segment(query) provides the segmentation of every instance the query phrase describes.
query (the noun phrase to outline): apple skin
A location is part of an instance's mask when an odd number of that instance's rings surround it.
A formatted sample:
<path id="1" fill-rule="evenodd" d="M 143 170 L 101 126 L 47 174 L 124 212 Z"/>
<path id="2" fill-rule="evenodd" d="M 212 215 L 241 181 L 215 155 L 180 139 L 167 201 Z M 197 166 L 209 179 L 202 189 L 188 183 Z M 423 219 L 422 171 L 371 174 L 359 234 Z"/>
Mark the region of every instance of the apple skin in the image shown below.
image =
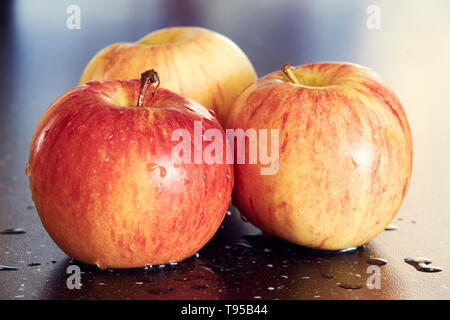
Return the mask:
<path id="1" fill-rule="evenodd" d="M 214 110 L 220 122 L 224 125 L 230 108 L 236 98 L 244 88 L 257 79 L 253 66 L 242 50 L 231 40 L 220 34 L 203 28 L 193 27 L 172 27 L 152 32 L 135 43 L 118 43 L 110 45 L 96 54 L 87 65 L 80 79 L 80 83 L 84 83 L 90 80 L 124 80 L 138 78 L 143 70 L 154 68 L 161 74 L 161 86 L 193 99 L 209 109 Z"/>
<path id="2" fill-rule="evenodd" d="M 194 254 L 210 240 L 221 224 L 230 201 L 233 184 L 233 165 L 221 164 L 178 164 L 171 161 L 171 151 L 176 142 L 171 141 L 171 134 L 174 129 L 185 128 L 193 135 L 193 121 L 201 121 L 205 130 L 212 128 L 224 131 L 212 113 L 194 101 L 160 87 L 150 103 L 151 93 L 147 92 L 143 107 L 134 107 L 139 94 L 140 80 L 94 82 L 93 81 L 70 90 L 55 101 L 44 114 L 38 125 L 31 143 L 29 162 L 26 172 L 29 177 L 32 196 L 43 225 L 57 245 L 69 256 L 83 263 L 94 264 L 102 269 L 139 267 L 180 261 Z M 203 150 L 207 142 L 202 142 Z"/>
<path id="3" fill-rule="evenodd" d="M 412 167 L 412 138 L 409 124 L 403 108 L 395 95 L 373 71 L 357 65 L 340 63 L 317 63 L 294 67 L 293 71 L 301 84 L 293 84 L 282 71 L 272 73 L 260 79 L 244 90 L 235 103 L 228 119 L 227 128 L 268 128 L 279 129 L 279 171 L 274 175 L 260 175 L 260 165 L 235 164 L 235 188 L 233 192 L 233 202 L 250 221 L 265 232 L 299 245 L 319 249 L 336 250 L 363 245 L 382 232 L 396 214 L 408 190 Z"/>

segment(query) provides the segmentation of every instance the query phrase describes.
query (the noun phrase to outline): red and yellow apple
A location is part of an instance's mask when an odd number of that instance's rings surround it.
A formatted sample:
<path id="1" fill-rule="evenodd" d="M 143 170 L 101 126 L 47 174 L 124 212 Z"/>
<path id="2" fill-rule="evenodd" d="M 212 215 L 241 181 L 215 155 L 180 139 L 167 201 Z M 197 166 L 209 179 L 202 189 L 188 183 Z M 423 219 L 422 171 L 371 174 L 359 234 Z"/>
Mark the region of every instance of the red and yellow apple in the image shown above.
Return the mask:
<path id="1" fill-rule="evenodd" d="M 171 154 L 176 141 L 172 141 L 171 133 L 176 129 L 184 129 L 193 134 L 193 121 L 200 121 L 205 131 L 211 128 L 224 132 L 219 123 L 206 108 L 192 100 L 162 88 L 158 89 L 155 96 L 144 93 L 141 106 L 136 106 L 140 92 L 140 81 L 136 79 L 124 81 L 94 81 L 78 86 L 59 97 L 44 114 L 38 125 L 32 140 L 27 172 L 34 201 L 43 225 L 57 245 L 66 253 L 76 260 L 103 268 L 125 268 L 178 262 L 192 255 L 205 245 L 220 226 L 230 201 L 233 184 L 233 166 L 225 164 L 200 164 L 178 163 Z M 203 141 L 199 147 L 204 149 L 207 144 Z"/>
<path id="2" fill-rule="evenodd" d="M 224 125 L 231 105 L 243 89 L 256 79 L 256 74 L 250 61 L 240 48 L 231 40 L 220 34 L 203 28 L 193 27 L 172 27 L 153 32 L 141 39 L 135 43 L 118 43 L 110 45 L 96 54 L 87 65 L 80 79 L 80 83 L 84 83 L 90 80 L 123 80 L 135 78 L 139 78 L 142 71 L 153 68 L 164 76 L 161 80 L 161 86 L 168 89 L 182 94 L 195 100 L 209 109 L 214 110 L 220 122 Z"/>
<path id="3" fill-rule="evenodd" d="M 265 232 L 297 244 L 313 248 L 336 250 L 365 244 L 383 231 L 398 211 L 408 189 L 412 167 L 412 138 L 409 124 L 403 108 L 395 95 L 372 70 L 357 65 L 342 63 L 316 63 L 294 67 L 288 67 L 265 76 L 245 89 L 233 106 L 227 124 L 227 128 L 279 129 L 279 171 L 272 175 L 261 175 L 260 164 L 235 164 L 235 188 L 233 192 L 233 202 L 250 221 Z"/>

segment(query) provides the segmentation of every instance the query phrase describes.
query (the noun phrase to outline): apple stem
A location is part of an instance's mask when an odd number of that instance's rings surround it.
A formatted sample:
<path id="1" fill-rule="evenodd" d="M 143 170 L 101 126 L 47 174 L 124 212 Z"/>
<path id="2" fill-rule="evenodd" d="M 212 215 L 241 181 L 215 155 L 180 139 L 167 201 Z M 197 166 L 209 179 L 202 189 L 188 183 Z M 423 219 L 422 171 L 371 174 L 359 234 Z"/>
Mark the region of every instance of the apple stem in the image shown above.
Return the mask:
<path id="1" fill-rule="evenodd" d="M 157 85 L 152 93 L 152 98 L 148 101 L 150 102 L 156 94 L 157 89 L 159 88 L 160 82 L 159 76 L 157 72 L 153 69 L 149 70 L 148 70 L 141 74 L 141 85 L 138 99 L 137 106 L 140 107 L 143 105 L 144 98 L 149 85 L 152 83 L 156 83 L 157 81 Z"/>
<path id="2" fill-rule="evenodd" d="M 285 63 L 287 64 L 284 64 L 282 69 L 283 73 L 287 76 L 292 83 L 299 84 L 299 82 L 295 75 L 294 74 L 292 70 L 293 70 L 289 63 Z"/>

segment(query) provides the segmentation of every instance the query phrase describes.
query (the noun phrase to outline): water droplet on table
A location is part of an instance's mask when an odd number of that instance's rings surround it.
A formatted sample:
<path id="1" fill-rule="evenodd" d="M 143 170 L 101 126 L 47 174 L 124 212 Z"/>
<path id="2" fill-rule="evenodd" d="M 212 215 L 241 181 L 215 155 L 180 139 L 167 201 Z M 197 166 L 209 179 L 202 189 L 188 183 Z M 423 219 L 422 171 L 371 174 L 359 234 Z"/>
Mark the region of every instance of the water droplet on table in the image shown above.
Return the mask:
<path id="1" fill-rule="evenodd" d="M 344 289 L 351 290 L 357 290 L 362 288 L 364 287 L 360 285 L 344 284 L 340 284 L 342 283 L 338 284 L 338 286 Z"/>
<path id="2" fill-rule="evenodd" d="M 18 270 L 18 268 L 17 267 L 13 267 L 9 266 L 0 265 L 0 271 L 11 271 Z"/>
<path id="3" fill-rule="evenodd" d="M 351 253 L 356 251 L 361 247 L 348 247 L 350 248 L 340 249 L 342 250 L 337 250 L 337 253 Z"/>
<path id="4" fill-rule="evenodd" d="M 24 229 L 20 228 L 9 228 L 11 229 L 7 229 L 0 231 L 0 234 L 23 234 L 27 232 Z"/>
<path id="5" fill-rule="evenodd" d="M 192 289 L 197 290 L 203 290 L 208 288 L 208 285 L 206 284 L 201 284 L 199 285 L 195 285 L 191 286 Z"/>
<path id="6" fill-rule="evenodd" d="M 200 266 L 203 266 L 208 268 L 216 272 L 228 272 L 236 270 L 236 268 L 235 267 L 229 268 L 224 266 L 213 264 L 200 264 Z"/>
<path id="7" fill-rule="evenodd" d="M 32 262 L 27 265 L 29 266 L 39 266 L 42 264 L 38 262 Z"/>
<path id="8" fill-rule="evenodd" d="M 237 241 L 239 242 L 235 242 L 234 245 L 243 247 L 248 248 L 253 248 L 253 246 L 248 243 L 241 241 Z"/>
<path id="9" fill-rule="evenodd" d="M 399 228 L 398 226 L 391 224 L 389 225 L 385 228 L 385 231 L 391 231 L 398 230 Z"/>
<path id="10" fill-rule="evenodd" d="M 404 261 L 409 264 L 413 266 L 417 270 L 421 272 L 429 272 L 431 273 L 443 271 L 443 269 L 439 267 L 433 266 L 431 264 L 431 260 L 427 258 L 415 257 L 411 257 L 409 258 L 405 258 Z"/>
<path id="11" fill-rule="evenodd" d="M 153 288 L 148 290 L 148 292 L 157 295 L 163 295 L 167 294 L 172 291 L 173 291 L 173 288 L 169 288 L 171 287 L 167 288 Z"/>
<path id="12" fill-rule="evenodd" d="M 387 264 L 387 260 L 380 258 L 368 258 L 366 262 L 371 265 L 373 265 L 382 266 Z"/>

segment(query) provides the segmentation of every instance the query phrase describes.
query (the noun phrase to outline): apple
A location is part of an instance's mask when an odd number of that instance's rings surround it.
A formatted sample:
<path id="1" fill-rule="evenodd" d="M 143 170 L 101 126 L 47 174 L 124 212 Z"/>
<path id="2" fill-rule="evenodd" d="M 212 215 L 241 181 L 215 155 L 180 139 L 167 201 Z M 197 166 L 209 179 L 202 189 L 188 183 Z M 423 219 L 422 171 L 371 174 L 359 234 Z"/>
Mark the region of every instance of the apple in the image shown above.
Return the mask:
<path id="1" fill-rule="evenodd" d="M 139 77 L 142 71 L 153 68 L 165 76 L 161 81 L 161 86 L 189 97 L 195 100 L 209 109 L 214 110 L 219 121 L 224 125 L 230 108 L 232 104 L 244 87 L 256 80 L 256 74 L 250 61 L 240 48 L 234 42 L 220 34 L 200 27 L 172 27 L 152 32 L 135 43 L 118 43 L 110 45 L 96 54 L 87 65 L 80 79 L 80 83 L 84 83 L 90 80 L 124 80 Z"/>
<path id="2" fill-rule="evenodd" d="M 220 226 L 230 201 L 233 184 L 232 164 L 199 164 L 179 163 L 171 154 L 176 141 L 172 141 L 171 132 L 180 128 L 192 133 L 194 121 L 200 121 L 204 129 L 223 130 L 213 113 L 194 101 L 171 91 L 161 88 L 151 95 L 145 93 L 159 77 L 152 71 L 143 74 L 142 80 L 93 81 L 79 86 L 62 95 L 47 110 L 40 121 L 32 139 L 29 160 L 26 172 L 29 177 L 33 200 L 44 227 L 55 242 L 67 255 L 83 263 L 94 264 L 101 268 L 127 268 L 178 262 L 194 254 L 208 242 Z M 200 148 L 206 149 L 207 144 L 202 142 Z"/>
<path id="3" fill-rule="evenodd" d="M 396 214 L 408 190 L 412 167 L 412 140 L 410 128 L 406 115 L 397 97 L 372 70 L 358 65 L 343 63 L 315 63 L 294 67 L 284 66 L 282 71 L 277 71 L 265 76 L 246 88 L 236 101 L 229 116 L 227 128 L 279 129 L 279 171 L 272 175 L 260 175 L 261 164 L 235 164 L 235 188 L 233 192 L 233 202 L 250 221 L 266 233 L 303 246 L 320 249 L 336 250 L 363 245 L 382 232 Z"/>

